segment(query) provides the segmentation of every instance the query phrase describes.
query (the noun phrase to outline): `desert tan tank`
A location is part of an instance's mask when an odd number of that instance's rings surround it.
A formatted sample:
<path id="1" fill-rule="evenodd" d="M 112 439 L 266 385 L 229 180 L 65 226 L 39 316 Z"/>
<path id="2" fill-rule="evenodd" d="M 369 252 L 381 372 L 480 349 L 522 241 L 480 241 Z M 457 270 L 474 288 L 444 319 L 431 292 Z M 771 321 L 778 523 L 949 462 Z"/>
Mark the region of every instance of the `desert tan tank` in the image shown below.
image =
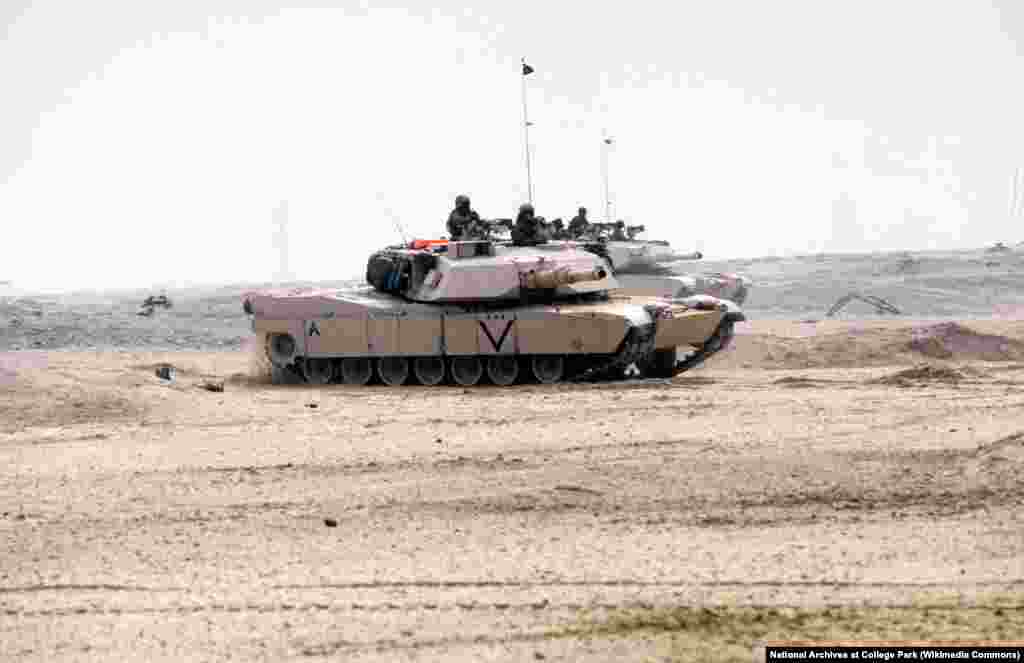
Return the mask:
<path id="1" fill-rule="evenodd" d="M 504 386 L 526 379 L 544 383 L 619 378 L 633 365 L 647 376 L 669 377 L 697 365 L 730 343 L 734 323 L 745 318 L 737 305 L 707 295 L 681 299 L 616 296 L 617 281 L 607 262 L 600 255 L 561 243 L 524 247 L 491 241 L 416 241 L 375 252 L 368 260 L 365 287 L 340 290 L 305 288 L 245 293 L 243 309 L 253 316 L 253 330 L 262 336 L 276 381 L 302 380 L 319 385 L 333 382 L 360 385 L 376 381 L 395 386 L 414 381 L 428 386 L 449 382 L 468 387 L 482 381 Z"/>
<path id="2" fill-rule="evenodd" d="M 645 226 L 625 226 L 626 240 L 618 240 L 609 238 L 618 225 L 613 223 L 591 223 L 585 235 L 577 239 L 568 239 L 567 233 L 553 242 L 567 243 L 604 256 L 615 271 L 619 284 L 618 294 L 637 296 L 651 296 L 679 298 L 700 294 L 705 294 L 724 299 L 742 306 L 752 286 L 749 277 L 734 273 L 697 271 L 693 272 L 681 271 L 685 262 L 702 260 L 702 252 L 679 253 L 665 240 L 639 240 L 634 236 L 645 231 Z"/>

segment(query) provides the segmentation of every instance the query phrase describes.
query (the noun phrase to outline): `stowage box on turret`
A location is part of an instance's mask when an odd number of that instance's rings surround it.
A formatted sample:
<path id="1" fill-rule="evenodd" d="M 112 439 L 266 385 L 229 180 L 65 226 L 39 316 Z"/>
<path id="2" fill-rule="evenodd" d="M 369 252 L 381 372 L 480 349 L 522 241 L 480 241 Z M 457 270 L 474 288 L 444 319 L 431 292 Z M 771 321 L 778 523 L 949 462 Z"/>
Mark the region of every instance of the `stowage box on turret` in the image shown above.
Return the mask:
<path id="1" fill-rule="evenodd" d="M 681 299 L 615 296 L 617 284 L 611 265 L 598 254 L 562 243 L 524 247 L 489 241 L 418 240 L 403 246 L 390 247 L 370 255 L 366 273 L 367 286 L 347 290 L 301 289 L 251 292 L 244 296 L 244 311 L 253 315 L 253 329 L 263 337 L 276 381 L 302 380 L 316 384 L 335 382 L 362 385 L 375 379 L 392 386 L 414 381 L 428 386 L 450 381 L 467 387 L 485 379 L 502 386 L 527 378 L 544 383 L 620 377 L 633 364 L 645 375 L 669 377 L 698 364 L 730 343 L 734 323 L 745 318 L 736 304 L 705 295 Z"/>

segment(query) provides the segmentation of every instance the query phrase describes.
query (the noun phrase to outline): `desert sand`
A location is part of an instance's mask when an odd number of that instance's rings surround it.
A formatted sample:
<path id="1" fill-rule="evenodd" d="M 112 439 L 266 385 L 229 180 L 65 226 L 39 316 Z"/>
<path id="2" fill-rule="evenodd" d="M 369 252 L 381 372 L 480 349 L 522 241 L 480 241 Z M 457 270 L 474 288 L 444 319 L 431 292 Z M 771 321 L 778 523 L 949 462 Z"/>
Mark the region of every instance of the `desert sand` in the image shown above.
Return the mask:
<path id="1" fill-rule="evenodd" d="M 23 352 L 0 354 L 0 661 L 231 660 L 481 661 L 486 660 L 749 660 L 757 640 L 826 637 L 1019 638 L 1024 631 L 1020 598 L 1024 583 L 1024 321 L 991 319 L 920 331 L 929 322 L 743 322 L 733 348 L 674 380 L 504 388 L 274 387 L 251 352 Z M 177 369 L 171 382 L 153 374 L 164 361 Z"/>

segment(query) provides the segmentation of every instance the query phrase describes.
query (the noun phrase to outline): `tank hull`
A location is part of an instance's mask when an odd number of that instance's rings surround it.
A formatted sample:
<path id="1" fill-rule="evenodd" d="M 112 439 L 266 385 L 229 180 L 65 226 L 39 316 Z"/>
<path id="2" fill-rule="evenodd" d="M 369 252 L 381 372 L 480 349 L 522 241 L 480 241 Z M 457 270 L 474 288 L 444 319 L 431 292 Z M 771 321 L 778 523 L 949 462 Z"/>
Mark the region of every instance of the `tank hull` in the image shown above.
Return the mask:
<path id="1" fill-rule="evenodd" d="M 427 304 L 409 301 L 368 288 L 345 291 L 292 290 L 246 294 L 246 306 L 253 314 L 253 330 L 264 337 L 264 346 L 277 376 L 291 375 L 311 382 L 365 384 L 375 379 L 389 384 L 454 382 L 463 386 L 485 381 L 506 385 L 524 379 L 547 382 L 621 377 L 628 366 L 639 366 L 649 376 L 668 377 L 678 372 L 683 361 L 674 360 L 679 347 L 687 357 L 707 351 L 709 343 L 727 345 L 735 322 L 744 318 L 736 307 L 712 298 L 685 302 L 652 297 L 609 297 L 600 301 L 559 302 L 547 304 L 488 306 Z M 672 365 L 651 361 L 672 354 Z"/>
<path id="2" fill-rule="evenodd" d="M 699 274 L 662 276 L 656 275 L 624 274 L 617 275 L 619 288 L 615 291 L 619 294 L 631 296 L 650 296 L 674 299 L 703 294 L 730 301 L 740 306 L 746 301 L 752 286 L 748 278 L 732 273 L 701 273 Z"/>

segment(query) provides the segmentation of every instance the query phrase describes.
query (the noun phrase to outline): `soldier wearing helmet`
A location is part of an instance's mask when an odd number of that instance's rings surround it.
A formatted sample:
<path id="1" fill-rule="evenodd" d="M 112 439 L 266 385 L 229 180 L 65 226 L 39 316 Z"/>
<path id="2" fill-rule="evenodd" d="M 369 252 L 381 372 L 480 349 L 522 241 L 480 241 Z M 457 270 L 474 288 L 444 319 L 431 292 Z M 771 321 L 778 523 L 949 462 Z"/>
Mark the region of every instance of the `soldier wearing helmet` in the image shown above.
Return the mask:
<path id="1" fill-rule="evenodd" d="M 613 231 L 611 236 L 611 240 L 618 241 L 627 241 L 628 239 L 625 233 L 625 222 L 621 219 L 616 222 L 614 231 Z"/>
<path id="2" fill-rule="evenodd" d="M 471 209 L 469 196 L 464 195 L 458 195 L 455 200 L 455 207 L 450 214 L 447 223 L 447 228 L 450 239 L 455 241 L 469 239 L 478 232 L 476 228 L 480 223 L 480 218 L 476 211 Z"/>
<path id="3" fill-rule="evenodd" d="M 533 245 L 544 241 L 540 232 L 543 219 L 535 216 L 534 209 L 531 203 L 526 203 L 521 205 L 512 231 L 512 236 L 513 244 L 518 246 Z"/>
<path id="4" fill-rule="evenodd" d="M 584 235 L 589 225 L 586 215 L 587 215 L 587 210 L 583 207 L 578 207 L 578 213 L 570 222 L 568 228 L 569 233 L 572 238 L 577 239 Z"/>

